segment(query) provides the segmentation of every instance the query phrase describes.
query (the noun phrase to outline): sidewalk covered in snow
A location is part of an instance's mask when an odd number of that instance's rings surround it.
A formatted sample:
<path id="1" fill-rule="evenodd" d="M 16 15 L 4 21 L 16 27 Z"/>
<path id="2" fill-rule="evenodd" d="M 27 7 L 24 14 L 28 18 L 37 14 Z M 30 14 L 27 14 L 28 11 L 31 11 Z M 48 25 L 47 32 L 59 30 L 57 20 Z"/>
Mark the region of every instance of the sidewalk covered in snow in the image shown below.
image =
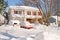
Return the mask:
<path id="1" fill-rule="evenodd" d="M 0 28 L 0 39 L 3 40 L 59 40 L 60 38 L 60 28 L 59 28 L 55 26 L 51 26 L 47 27 L 44 25 L 37 26 L 36 28 L 32 29 L 28 29 L 20 28 L 16 28 L 10 25 L 2 25 Z"/>

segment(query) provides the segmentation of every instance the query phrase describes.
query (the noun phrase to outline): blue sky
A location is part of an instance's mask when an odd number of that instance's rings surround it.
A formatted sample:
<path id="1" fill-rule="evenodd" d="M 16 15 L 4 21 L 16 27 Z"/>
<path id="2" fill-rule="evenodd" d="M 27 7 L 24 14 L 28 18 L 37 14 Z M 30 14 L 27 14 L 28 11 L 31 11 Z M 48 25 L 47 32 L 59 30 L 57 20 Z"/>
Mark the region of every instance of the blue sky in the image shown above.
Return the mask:
<path id="1" fill-rule="evenodd" d="M 8 1 L 9 6 L 14 6 L 15 4 L 19 2 L 19 0 L 6 0 L 4 1 Z"/>

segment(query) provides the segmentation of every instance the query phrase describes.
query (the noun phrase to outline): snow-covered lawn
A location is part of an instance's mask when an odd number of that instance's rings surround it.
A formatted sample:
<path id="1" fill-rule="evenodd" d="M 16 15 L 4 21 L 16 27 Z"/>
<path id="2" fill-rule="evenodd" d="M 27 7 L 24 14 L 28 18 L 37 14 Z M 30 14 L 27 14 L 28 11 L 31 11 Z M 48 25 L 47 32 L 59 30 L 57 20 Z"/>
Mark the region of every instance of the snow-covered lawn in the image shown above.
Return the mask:
<path id="1" fill-rule="evenodd" d="M 4 25 L 0 26 L 0 40 L 60 40 L 60 28 L 59 28 L 55 25 L 51 25 L 47 27 L 48 26 L 42 25 L 38 25 L 40 26 L 36 25 L 35 27 L 37 27 L 32 29 L 27 29 L 14 27 L 11 25 Z"/>

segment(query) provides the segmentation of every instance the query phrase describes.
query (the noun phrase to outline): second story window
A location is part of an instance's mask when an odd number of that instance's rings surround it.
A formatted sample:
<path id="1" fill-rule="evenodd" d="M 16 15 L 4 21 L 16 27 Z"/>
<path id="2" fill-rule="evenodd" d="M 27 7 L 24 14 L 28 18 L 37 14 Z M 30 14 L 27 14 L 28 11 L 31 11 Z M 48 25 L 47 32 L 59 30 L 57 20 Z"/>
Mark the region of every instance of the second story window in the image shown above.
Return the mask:
<path id="1" fill-rule="evenodd" d="M 42 13 L 40 12 L 38 12 L 38 15 L 42 15 Z"/>
<path id="2" fill-rule="evenodd" d="M 33 12 L 33 15 L 36 15 L 36 12 Z"/>
<path id="3" fill-rule="evenodd" d="M 31 15 L 31 12 L 29 11 L 27 11 L 27 15 Z"/>
<path id="4" fill-rule="evenodd" d="M 19 14 L 22 14 L 22 11 L 19 11 Z"/>
<path id="5" fill-rule="evenodd" d="M 14 9 L 14 14 L 18 14 L 19 12 L 15 10 Z"/>
<path id="6" fill-rule="evenodd" d="M 18 12 L 17 10 L 15 14 L 18 14 Z"/>

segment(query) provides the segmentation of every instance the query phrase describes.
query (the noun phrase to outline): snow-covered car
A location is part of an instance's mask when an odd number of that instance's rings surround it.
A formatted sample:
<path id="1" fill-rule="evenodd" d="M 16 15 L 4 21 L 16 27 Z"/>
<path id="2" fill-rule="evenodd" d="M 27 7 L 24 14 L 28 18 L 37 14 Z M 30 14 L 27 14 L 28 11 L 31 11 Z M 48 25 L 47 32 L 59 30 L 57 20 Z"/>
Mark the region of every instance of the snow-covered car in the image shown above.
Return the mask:
<path id="1" fill-rule="evenodd" d="M 9 23 L 9 25 L 14 25 L 12 26 L 16 25 L 20 25 L 20 21 L 16 20 L 10 20 Z"/>
<path id="2" fill-rule="evenodd" d="M 22 21 L 24 22 L 21 22 L 20 26 L 22 27 L 20 28 L 25 28 L 29 29 L 33 28 L 32 24 L 27 21 Z"/>

